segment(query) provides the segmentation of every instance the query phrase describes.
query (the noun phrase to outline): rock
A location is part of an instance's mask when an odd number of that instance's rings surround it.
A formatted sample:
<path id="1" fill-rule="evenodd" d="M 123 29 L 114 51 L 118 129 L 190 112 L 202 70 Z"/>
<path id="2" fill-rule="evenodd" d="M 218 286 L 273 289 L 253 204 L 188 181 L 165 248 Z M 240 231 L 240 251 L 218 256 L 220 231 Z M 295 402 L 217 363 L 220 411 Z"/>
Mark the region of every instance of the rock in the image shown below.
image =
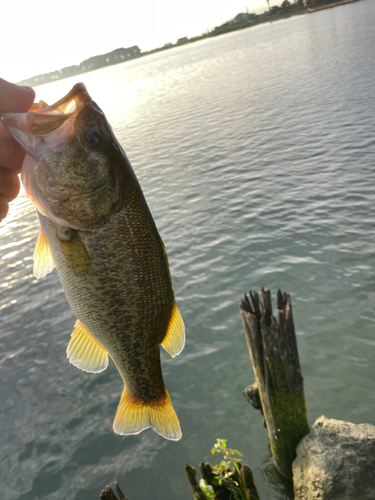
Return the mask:
<path id="1" fill-rule="evenodd" d="M 295 496 L 295 500 L 375 500 L 375 426 L 368 424 L 357 424 L 331 419 L 321 416 L 316 421 L 310 429 L 310 433 L 302 439 L 297 448 L 297 456 L 293 464 L 293 477 Z"/>

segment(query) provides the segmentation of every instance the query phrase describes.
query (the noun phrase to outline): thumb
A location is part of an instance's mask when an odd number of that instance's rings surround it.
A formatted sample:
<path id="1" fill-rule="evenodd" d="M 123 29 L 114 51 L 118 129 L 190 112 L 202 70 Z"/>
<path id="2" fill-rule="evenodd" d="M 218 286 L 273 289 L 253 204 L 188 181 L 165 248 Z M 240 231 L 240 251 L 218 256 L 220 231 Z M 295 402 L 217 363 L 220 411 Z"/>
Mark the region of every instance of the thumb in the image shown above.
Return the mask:
<path id="1" fill-rule="evenodd" d="M 30 87 L 19 86 L 0 78 L 0 111 L 5 112 L 24 112 L 28 111 L 34 102 L 35 94 L 34 90 Z"/>

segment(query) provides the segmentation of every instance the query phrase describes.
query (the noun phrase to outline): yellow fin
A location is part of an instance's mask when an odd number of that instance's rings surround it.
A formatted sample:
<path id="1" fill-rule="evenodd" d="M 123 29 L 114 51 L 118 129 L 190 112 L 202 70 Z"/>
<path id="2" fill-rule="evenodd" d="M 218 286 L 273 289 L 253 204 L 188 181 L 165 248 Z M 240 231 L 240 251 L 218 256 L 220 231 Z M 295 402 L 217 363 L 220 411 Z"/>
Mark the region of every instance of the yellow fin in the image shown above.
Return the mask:
<path id="1" fill-rule="evenodd" d="M 152 404 L 129 397 L 126 388 L 124 388 L 114 421 L 113 428 L 114 432 L 121 435 L 130 435 L 137 434 L 150 427 L 161 436 L 167 439 L 176 441 L 180 439 L 182 435 L 179 421 L 174 409 L 167 391 L 164 400 L 157 403 L 160 404 Z"/>
<path id="2" fill-rule="evenodd" d="M 33 256 L 34 265 L 33 266 L 33 271 L 34 275 L 37 279 L 42 278 L 52 271 L 54 267 L 54 263 L 52 254 L 50 246 L 46 237 L 42 229 L 40 229 L 36 245 Z"/>
<path id="3" fill-rule="evenodd" d="M 60 249 L 64 257 L 69 263 L 70 270 L 74 273 L 74 275 L 80 278 L 87 278 L 93 275 L 93 270 L 90 257 L 89 256 L 86 248 L 81 238 L 75 230 L 60 226 L 57 231 L 57 236 L 60 241 Z"/>
<path id="4" fill-rule="evenodd" d="M 81 322 L 77 320 L 75 327 L 72 333 L 70 341 L 67 348 L 67 356 L 70 363 L 84 371 L 92 373 L 98 373 L 104 370 L 108 367 L 108 354 L 106 350 L 87 330 Z"/>
<path id="5" fill-rule="evenodd" d="M 166 335 L 161 344 L 165 350 L 169 353 L 171 357 L 175 357 L 176 355 L 180 354 L 184 347 L 185 343 L 185 330 L 184 323 L 179 310 L 175 302 L 174 303 Z"/>

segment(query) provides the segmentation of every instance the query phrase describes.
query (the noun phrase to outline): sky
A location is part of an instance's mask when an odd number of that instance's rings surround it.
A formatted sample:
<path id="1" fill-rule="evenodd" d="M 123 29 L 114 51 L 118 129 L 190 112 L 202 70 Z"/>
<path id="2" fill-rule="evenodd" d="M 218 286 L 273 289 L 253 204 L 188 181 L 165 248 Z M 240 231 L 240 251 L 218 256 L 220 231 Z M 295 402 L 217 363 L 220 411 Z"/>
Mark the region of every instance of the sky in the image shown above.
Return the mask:
<path id="1" fill-rule="evenodd" d="M 66 67 L 80 62 L 92 56 L 109 52 L 117 48 L 138 45 L 141 50 L 145 51 L 161 46 L 169 42 L 175 43 L 178 38 L 199 35 L 235 17 L 238 13 L 246 11 L 260 13 L 267 9 L 267 0 L 191 0 L 183 2 L 179 0 L 145 0 L 141 1 L 115 0 L 61 0 L 57 1 L 41 0 L 15 2 L 10 0 L 4 0 L 2 7 L 2 20 L 0 34 L 0 77 L 13 82 Z M 271 0 L 271 4 L 276 5 L 281 2 Z"/>

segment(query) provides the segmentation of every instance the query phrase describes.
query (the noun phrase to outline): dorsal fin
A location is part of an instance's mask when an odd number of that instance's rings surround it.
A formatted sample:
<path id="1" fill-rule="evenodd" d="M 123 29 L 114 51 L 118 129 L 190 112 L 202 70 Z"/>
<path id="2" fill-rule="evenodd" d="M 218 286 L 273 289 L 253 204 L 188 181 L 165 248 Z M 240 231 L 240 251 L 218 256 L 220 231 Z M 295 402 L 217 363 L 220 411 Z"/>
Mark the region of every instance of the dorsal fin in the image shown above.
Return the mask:
<path id="1" fill-rule="evenodd" d="M 184 323 L 179 310 L 176 303 L 174 302 L 170 318 L 166 335 L 161 344 L 165 350 L 169 353 L 172 358 L 179 354 L 183 350 L 185 343 L 185 330 Z"/>
<path id="2" fill-rule="evenodd" d="M 48 273 L 52 271 L 54 267 L 54 263 L 52 254 L 50 246 L 46 237 L 42 229 L 40 229 L 36 245 L 33 256 L 34 265 L 33 266 L 33 271 L 34 275 L 37 279 L 45 277 Z"/>
<path id="3" fill-rule="evenodd" d="M 108 367 L 108 353 L 104 347 L 93 337 L 78 319 L 72 333 L 70 341 L 67 348 L 67 355 L 69 362 L 81 370 L 92 373 L 98 373 L 104 370 Z"/>

